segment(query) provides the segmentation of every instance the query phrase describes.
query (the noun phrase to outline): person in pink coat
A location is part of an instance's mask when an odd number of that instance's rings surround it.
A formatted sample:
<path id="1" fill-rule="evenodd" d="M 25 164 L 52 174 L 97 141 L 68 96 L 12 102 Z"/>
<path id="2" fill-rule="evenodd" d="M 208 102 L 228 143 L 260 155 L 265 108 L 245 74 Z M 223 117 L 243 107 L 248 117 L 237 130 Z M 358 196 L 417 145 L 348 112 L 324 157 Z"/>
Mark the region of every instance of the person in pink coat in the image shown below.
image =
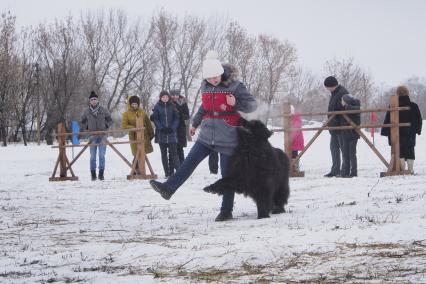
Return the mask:
<path id="1" fill-rule="evenodd" d="M 304 138 L 302 130 L 299 130 L 291 132 L 292 146 L 292 159 L 294 159 L 297 157 L 298 153 L 304 149 Z M 291 105 L 291 115 L 292 113 L 291 122 L 291 128 L 301 128 L 302 126 L 301 116 L 295 112 L 295 109 L 293 105 Z M 299 165 L 297 162 L 295 165 L 295 170 L 299 172 Z"/>

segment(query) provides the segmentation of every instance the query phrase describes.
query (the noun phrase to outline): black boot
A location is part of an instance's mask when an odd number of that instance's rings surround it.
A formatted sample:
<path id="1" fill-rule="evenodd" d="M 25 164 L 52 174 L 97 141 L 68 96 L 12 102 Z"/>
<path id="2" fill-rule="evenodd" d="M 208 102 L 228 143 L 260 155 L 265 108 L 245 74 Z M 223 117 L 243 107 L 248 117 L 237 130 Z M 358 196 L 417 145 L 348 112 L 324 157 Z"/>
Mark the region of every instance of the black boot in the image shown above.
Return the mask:
<path id="1" fill-rule="evenodd" d="M 94 181 L 97 179 L 96 172 L 95 170 L 91 170 L 91 180 Z"/>
<path id="2" fill-rule="evenodd" d="M 99 180 L 104 180 L 104 171 L 105 170 L 101 169 L 100 168 L 98 176 Z"/>
<path id="3" fill-rule="evenodd" d="M 216 218 L 215 219 L 216 223 L 217 222 L 225 221 L 233 219 L 233 217 L 232 212 L 220 212 Z"/>
<path id="4" fill-rule="evenodd" d="M 150 182 L 149 182 L 151 186 L 156 192 L 160 193 L 160 194 L 164 199 L 169 200 L 173 194 L 164 184 L 155 180 L 150 180 Z"/>

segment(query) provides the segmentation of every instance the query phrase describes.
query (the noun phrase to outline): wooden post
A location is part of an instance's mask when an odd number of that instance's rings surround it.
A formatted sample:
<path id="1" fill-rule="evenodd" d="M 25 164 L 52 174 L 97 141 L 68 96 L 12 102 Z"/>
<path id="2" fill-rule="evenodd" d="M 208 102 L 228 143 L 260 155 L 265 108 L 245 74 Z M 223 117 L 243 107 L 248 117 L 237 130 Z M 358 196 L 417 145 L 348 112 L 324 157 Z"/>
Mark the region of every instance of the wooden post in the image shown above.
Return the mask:
<path id="1" fill-rule="evenodd" d="M 397 110 L 395 111 L 390 111 L 390 122 L 393 126 L 390 127 L 391 151 L 391 159 L 389 163 L 389 166 L 386 172 L 382 172 L 380 175 L 381 177 L 386 176 L 409 174 L 409 172 L 401 169 L 400 158 L 400 144 L 399 121 L 399 111 Z M 392 95 L 390 105 L 391 108 L 398 108 L 399 104 L 398 95 Z"/>
<path id="2" fill-rule="evenodd" d="M 78 180 L 78 177 L 75 176 L 68 159 L 66 155 L 65 140 L 65 136 L 61 135 L 58 135 L 58 141 L 59 155 L 53 172 L 51 178 L 50 176 L 49 181 L 53 181 Z M 58 124 L 58 134 L 62 134 L 65 133 L 65 127 L 63 123 L 59 123 L 61 124 Z M 58 165 L 59 163 L 59 177 L 55 177 Z M 66 176 L 69 169 L 71 173 L 70 177 Z"/>
<path id="3" fill-rule="evenodd" d="M 136 128 L 142 128 L 136 132 L 136 140 L 138 141 L 137 146 L 137 151 L 133 161 L 133 164 L 131 170 L 130 175 L 127 176 L 127 179 L 155 179 L 158 177 L 153 172 L 151 167 L 149 167 L 151 174 L 147 176 L 146 171 L 145 163 L 147 160 L 144 144 L 145 144 L 144 129 L 144 122 L 143 117 L 138 117 L 136 120 Z"/>

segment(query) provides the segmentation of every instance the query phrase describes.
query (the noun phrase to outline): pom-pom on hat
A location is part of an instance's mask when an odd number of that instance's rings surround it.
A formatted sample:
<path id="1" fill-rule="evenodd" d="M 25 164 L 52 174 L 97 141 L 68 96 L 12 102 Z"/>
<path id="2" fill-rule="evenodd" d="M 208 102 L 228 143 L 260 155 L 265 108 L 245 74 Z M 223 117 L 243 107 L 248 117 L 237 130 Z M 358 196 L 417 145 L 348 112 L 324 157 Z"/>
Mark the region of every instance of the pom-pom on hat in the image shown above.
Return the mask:
<path id="1" fill-rule="evenodd" d="M 222 65 L 218 58 L 218 55 L 216 51 L 211 50 L 207 52 L 204 62 L 203 60 L 202 73 L 203 79 L 211 78 L 219 76 L 223 74 L 224 70 Z"/>

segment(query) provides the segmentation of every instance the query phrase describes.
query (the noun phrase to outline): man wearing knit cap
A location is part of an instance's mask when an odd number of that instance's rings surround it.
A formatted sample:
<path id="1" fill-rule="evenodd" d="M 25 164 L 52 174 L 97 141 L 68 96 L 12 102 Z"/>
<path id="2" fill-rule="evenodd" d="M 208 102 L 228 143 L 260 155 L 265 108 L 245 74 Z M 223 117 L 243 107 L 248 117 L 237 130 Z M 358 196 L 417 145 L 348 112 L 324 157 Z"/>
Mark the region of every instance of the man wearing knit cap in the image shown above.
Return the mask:
<path id="1" fill-rule="evenodd" d="M 200 162 L 206 158 L 211 152 L 218 152 L 220 155 L 220 165 L 222 177 L 226 175 L 226 169 L 229 160 L 234 150 L 238 143 L 236 127 L 238 126 L 240 118 L 239 111 L 247 113 L 255 110 L 257 106 L 255 99 L 248 91 L 242 82 L 237 79 L 237 72 L 236 68 L 230 65 L 222 65 L 218 58 L 217 52 L 209 51 L 206 56 L 206 58 L 203 62 L 202 71 L 203 80 L 201 86 L 201 99 L 202 103 L 193 119 L 190 134 L 194 135 L 197 129 L 200 128 L 197 140 L 183 163 L 173 176 L 163 183 L 153 180 L 150 183 L 154 190 L 161 194 L 163 198 L 168 200 L 184 182 L 188 179 Z M 225 221 L 233 218 L 232 214 L 234 202 L 234 192 L 223 195 L 222 203 L 219 214 L 214 221 Z"/>
<path id="2" fill-rule="evenodd" d="M 341 172 L 341 148 L 343 144 L 341 130 L 329 130 L 331 136 L 330 143 L 330 150 L 332 158 L 332 166 L 330 172 L 324 175 L 326 177 L 331 177 L 340 176 Z M 331 95 L 328 106 L 328 112 L 338 111 L 343 110 L 342 100 L 342 96 L 349 93 L 346 88 L 340 85 L 337 80 L 334 76 L 328 76 L 324 81 L 324 85 L 327 90 L 330 91 Z M 332 127 L 340 126 L 342 117 L 340 115 L 336 115 L 328 124 L 327 126 Z"/>
<path id="3" fill-rule="evenodd" d="M 103 131 L 107 130 L 112 123 L 112 119 L 110 114 L 108 110 L 100 105 L 98 95 L 92 90 L 89 97 L 89 106 L 83 113 L 81 120 L 81 127 L 82 131 Z M 90 147 L 90 168 L 92 180 L 97 180 L 96 171 L 96 158 L 97 150 L 99 150 L 99 172 L 98 176 L 99 180 L 104 180 L 105 159 L 106 147 L 106 134 L 100 135 L 89 135 L 89 141 L 92 145 Z"/>

